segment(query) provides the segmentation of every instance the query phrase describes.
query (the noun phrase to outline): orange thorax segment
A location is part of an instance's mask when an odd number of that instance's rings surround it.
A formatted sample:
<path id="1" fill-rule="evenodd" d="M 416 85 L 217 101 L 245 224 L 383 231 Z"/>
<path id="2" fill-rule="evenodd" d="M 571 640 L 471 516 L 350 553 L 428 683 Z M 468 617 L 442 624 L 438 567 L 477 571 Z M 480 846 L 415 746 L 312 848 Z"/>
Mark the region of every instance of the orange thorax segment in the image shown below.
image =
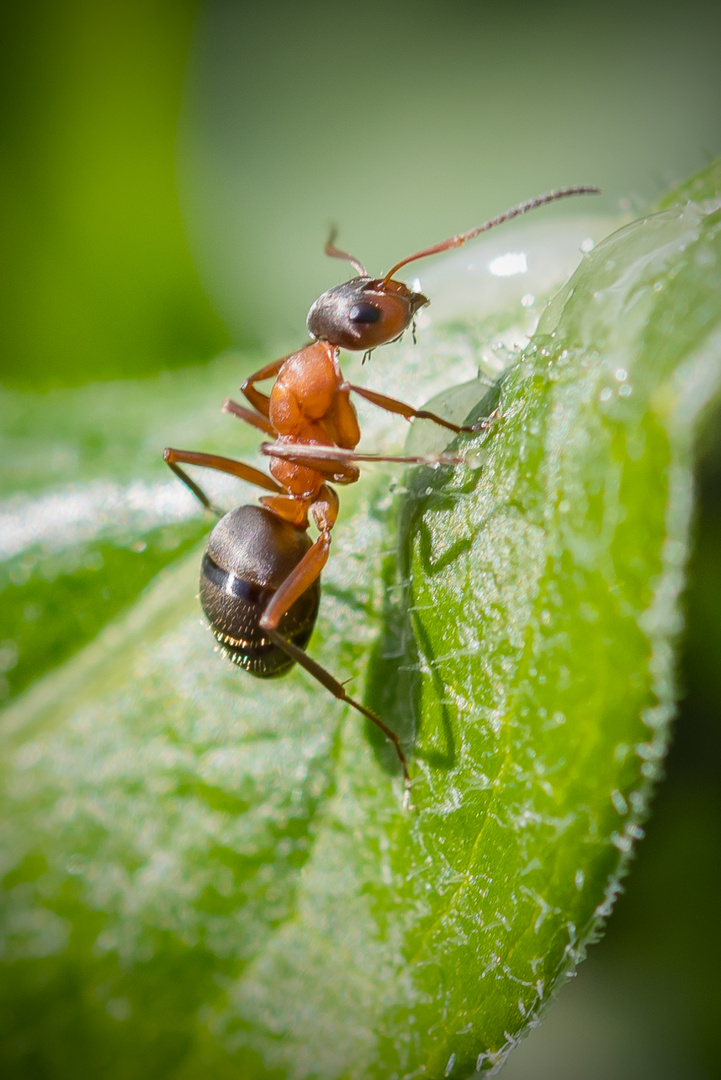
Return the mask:
<path id="1" fill-rule="evenodd" d="M 355 410 L 349 398 L 349 391 L 342 389 L 343 379 L 338 363 L 338 349 L 323 340 L 311 344 L 287 358 L 279 373 L 270 395 L 269 419 L 280 436 L 299 441 L 354 449 L 361 437 Z"/>

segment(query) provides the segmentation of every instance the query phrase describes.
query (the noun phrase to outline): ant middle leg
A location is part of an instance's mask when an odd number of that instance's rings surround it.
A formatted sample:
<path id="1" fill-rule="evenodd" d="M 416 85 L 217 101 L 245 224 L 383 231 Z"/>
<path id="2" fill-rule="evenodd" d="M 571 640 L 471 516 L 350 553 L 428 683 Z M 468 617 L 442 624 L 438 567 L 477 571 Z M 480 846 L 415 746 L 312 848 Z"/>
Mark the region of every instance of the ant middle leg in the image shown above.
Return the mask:
<path id="1" fill-rule="evenodd" d="M 187 473 L 180 464 L 191 464 L 229 474 L 275 493 L 282 493 L 283 489 L 273 479 L 252 466 L 219 455 L 169 448 L 165 448 L 163 456 L 165 461 L 178 478 L 185 484 L 206 509 L 222 517 L 223 512 L 213 505 L 206 493 Z"/>
<path id="2" fill-rule="evenodd" d="M 427 419 L 456 433 L 471 433 L 483 430 L 490 425 L 485 420 L 473 425 L 457 425 L 428 410 L 422 409 L 416 409 L 391 397 L 351 384 L 347 384 L 350 390 L 379 407 L 389 412 L 401 415 L 407 419 Z"/>

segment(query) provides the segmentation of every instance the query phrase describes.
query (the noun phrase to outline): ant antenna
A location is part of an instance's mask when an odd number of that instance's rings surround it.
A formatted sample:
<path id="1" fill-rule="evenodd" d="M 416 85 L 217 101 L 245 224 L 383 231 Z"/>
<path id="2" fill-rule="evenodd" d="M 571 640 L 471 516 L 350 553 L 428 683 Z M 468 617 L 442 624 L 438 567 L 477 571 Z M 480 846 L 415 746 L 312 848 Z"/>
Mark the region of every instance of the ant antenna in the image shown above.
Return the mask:
<path id="1" fill-rule="evenodd" d="M 324 252 L 327 256 L 344 260 L 349 262 L 357 271 L 360 276 L 367 277 L 368 273 L 363 264 L 356 258 L 352 255 L 340 249 L 335 246 L 335 239 L 337 235 L 337 228 L 333 225 L 330 232 L 329 238 L 324 248 Z"/>
<path id="2" fill-rule="evenodd" d="M 547 203 L 571 196 L 585 194 L 601 194 L 600 189 L 595 187 L 583 186 L 579 187 L 556 189 L 517 205 L 483 224 L 467 232 L 456 235 L 442 242 L 422 250 L 404 259 L 395 265 L 386 275 L 383 280 L 383 284 L 387 283 L 399 269 L 408 264 L 419 259 L 461 246 L 467 241 L 492 228 Z"/>

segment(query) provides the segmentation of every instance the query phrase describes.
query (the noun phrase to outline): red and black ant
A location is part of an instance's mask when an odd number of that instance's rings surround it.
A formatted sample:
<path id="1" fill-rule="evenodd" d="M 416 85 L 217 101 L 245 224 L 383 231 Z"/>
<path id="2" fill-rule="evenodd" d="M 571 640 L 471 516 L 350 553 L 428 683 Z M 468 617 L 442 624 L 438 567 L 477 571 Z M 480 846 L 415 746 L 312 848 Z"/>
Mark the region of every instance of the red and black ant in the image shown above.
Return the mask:
<path id="1" fill-rule="evenodd" d="M 399 261 L 382 279 L 371 278 L 359 260 L 335 247 L 333 235 L 325 247 L 326 254 L 350 262 L 359 275 L 328 290 L 313 303 L 306 322 L 312 341 L 298 351 L 273 362 L 246 379 L 241 388 L 252 409 L 228 400 L 222 408 L 274 438 L 260 448 L 270 458 L 270 476 L 247 464 L 213 454 L 166 448 L 163 459 L 206 508 L 217 512 L 204 492 L 180 465 L 196 465 L 230 474 L 270 492 L 256 505 L 239 506 L 223 516 L 212 530 L 200 574 L 200 600 L 213 632 L 228 658 L 254 675 L 265 678 L 281 675 L 296 662 L 337 698 L 347 703 L 378 727 L 395 748 L 405 781 L 405 805 L 409 805 L 410 778 L 407 758 L 398 736 L 377 715 L 347 694 L 344 685 L 305 653 L 316 620 L 320 595 L 320 575 L 328 559 L 332 532 L 338 515 L 338 497 L 330 484 L 350 484 L 359 479 L 359 461 L 429 462 L 427 458 L 378 456 L 355 453 L 361 435 L 351 393 L 406 419 L 425 418 L 455 433 L 480 431 L 487 424 L 456 425 L 435 414 L 345 381 L 337 361 L 340 348 L 367 353 L 400 337 L 429 300 L 393 277 L 406 264 L 459 246 L 483 232 L 539 206 L 572 195 L 599 193 L 596 187 L 558 189 L 521 204 L 478 227 L 420 251 Z M 255 383 L 274 378 L 269 396 L 259 391 Z M 309 536 L 309 514 L 319 531 L 314 542 Z"/>

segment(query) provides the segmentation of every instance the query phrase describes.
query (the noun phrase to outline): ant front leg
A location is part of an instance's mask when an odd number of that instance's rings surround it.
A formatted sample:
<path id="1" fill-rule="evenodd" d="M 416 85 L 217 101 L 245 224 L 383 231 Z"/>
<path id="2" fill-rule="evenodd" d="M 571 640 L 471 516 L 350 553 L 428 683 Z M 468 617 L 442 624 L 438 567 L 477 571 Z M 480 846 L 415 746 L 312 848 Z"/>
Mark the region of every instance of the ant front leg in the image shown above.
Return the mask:
<path id="1" fill-rule="evenodd" d="M 269 417 L 270 397 L 256 389 L 254 383 L 276 377 L 287 359 L 294 354 L 288 355 L 264 367 L 246 379 L 240 388 L 246 398 L 258 411 L 264 417 Z"/>
<path id="2" fill-rule="evenodd" d="M 393 746 L 400 764 L 404 779 L 404 807 L 410 808 L 410 778 L 408 762 L 397 734 L 369 709 L 348 695 L 343 685 L 301 649 L 278 632 L 277 628 L 283 616 L 319 577 L 328 559 L 331 539 L 330 533 L 337 515 L 338 499 L 332 489 L 324 485 L 310 510 L 321 532 L 314 543 L 270 600 L 259 621 L 259 626 L 273 642 L 338 699 L 349 705 L 379 728 Z"/>
<path id="3" fill-rule="evenodd" d="M 275 493 L 282 493 L 283 489 L 270 477 L 253 467 L 237 461 L 217 455 L 170 448 L 165 448 L 163 458 L 174 473 L 192 492 L 205 508 L 220 516 L 224 513 L 214 506 L 202 488 L 192 480 L 179 463 L 196 465 L 229 474 Z"/>
<path id="4" fill-rule="evenodd" d="M 483 430 L 490 425 L 485 420 L 473 425 L 457 425 L 428 410 L 419 410 L 388 396 L 354 385 L 348 384 L 348 389 L 381 408 L 392 413 L 401 415 L 408 419 L 427 419 L 456 433 L 466 432 L 471 433 Z"/>

